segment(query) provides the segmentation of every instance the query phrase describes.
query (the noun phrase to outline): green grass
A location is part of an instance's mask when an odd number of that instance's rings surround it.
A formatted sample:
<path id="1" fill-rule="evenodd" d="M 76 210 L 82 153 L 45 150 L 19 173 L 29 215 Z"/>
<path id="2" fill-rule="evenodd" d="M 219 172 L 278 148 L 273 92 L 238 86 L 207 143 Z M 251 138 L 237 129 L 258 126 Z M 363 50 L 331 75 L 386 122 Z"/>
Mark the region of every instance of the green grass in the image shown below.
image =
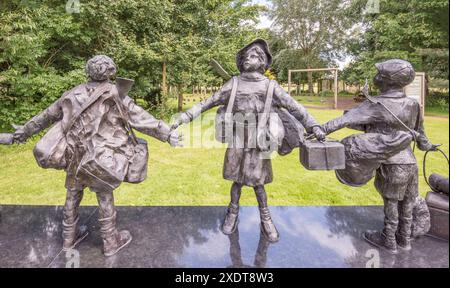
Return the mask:
<path id="1" fill-rule="evenodd" d="M 149 178 L 144 182 L 137 185 L 125 183 L 115 192 L 116 205 L 163 205 L 226 205 L 229 201 L 229 190 L 231 183 L 222 178 L 222 168 L 225 148 L 215 149 L 172 148 L 166 143 L 162 143 L 150 137 L 144 136 L 149 142 Z M 299 162 L 298 149 L 287 156 L 273 159 L 274 182 L 267 187 L 270 205 L 364 205 L 381 204 L 381 199 L 373 187 L 373 182 L 361 188 L 352 188 L 339 183 L 336 178 L 333 171 L 306 171 Z M 38 138 L 24 145 L 0 146 L 0 204 L 45 205 L 62 205 L 66 199 L 64 185 L 65 175 L 63 171 L 45 170 L 38 167 L 32 153 L 33 146 Z M 449 140 L 449 118 L 427 117 L 425 122 L 427 135 L 435 143 L 442 143 L 444 151 L 448 154 Z M 429 160 L 429 171 L 448 175 L 448 166 L 440 155 L 432 153 Z M 342 114 L 342 111 L 310 109 L 308 110 L 322 123 Z M 252 190 L 246 187 L 243 192 L 242 205 L 256 205 L 256 199 Z M 86 192 L 83 204 L 88 205 L 96 204 L 95 194 Z M 339 139 L 354 132 L 350 130 L 342 130 L 330 136 Z M 420 183 L 420 191 L 423 196 L 428 190 L 421 174 Z M 421 168 L 424 153 L 420 151 L 415 151 Z M 190 127 L 186 126 L 180 129 L 187 133 Z"/>

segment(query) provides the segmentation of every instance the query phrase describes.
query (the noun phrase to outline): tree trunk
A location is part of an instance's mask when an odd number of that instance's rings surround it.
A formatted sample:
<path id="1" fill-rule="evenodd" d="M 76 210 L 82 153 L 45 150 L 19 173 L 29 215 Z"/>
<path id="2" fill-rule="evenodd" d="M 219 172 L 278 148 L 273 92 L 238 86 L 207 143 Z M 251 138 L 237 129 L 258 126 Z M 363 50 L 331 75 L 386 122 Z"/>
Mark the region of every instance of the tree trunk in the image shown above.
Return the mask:
<path id="1" fill-rule="evenodd" d="M 167 65 L 165 61 L 164 61 L 162 65 L 162 86 L 161 84 L 162 93 L 163 95 L 167 95 Z"/>
<path id="2" fill-rule="evenodd" d="M 182 112 L 183 106 L 183 88 L 181 84 L 179 84 L 177 85 L 178 101 L 178 112 Z"/>

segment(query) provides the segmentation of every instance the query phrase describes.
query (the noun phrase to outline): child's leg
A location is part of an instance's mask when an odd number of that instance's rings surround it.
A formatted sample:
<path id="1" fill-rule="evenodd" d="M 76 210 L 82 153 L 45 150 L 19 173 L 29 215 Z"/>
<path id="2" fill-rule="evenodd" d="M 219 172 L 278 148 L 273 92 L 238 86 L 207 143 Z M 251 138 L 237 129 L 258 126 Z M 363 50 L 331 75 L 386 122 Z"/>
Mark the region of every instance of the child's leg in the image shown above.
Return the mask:
<path id="1" fill-rule="evenodd" d="M 398 226 L 399 220 L 399 203 L 397 199 L 384 198 L 384 215 L 385 213 L 384 222 L 384 226 L 382 234 L 386 239 L 388 245 L 394 247 L 396 242 L 395 236 Z"/>
<path id="2" fill-rule="evenodd" d="M 397 250 L 396 234 L 399 221 L 399 201 L 400 195 L 404 195 L 404 191 L 406 190 L 405 184 L 407 183 L 408 179 L 403 172 L 402 165 L 382 165 L 377 171 L 375 182 L 375 186 L 379 193 L 382 195 L 384 203 L 384 229 L 380 232 L 371 232 L 369 231 L 364 233 L 364 238 L 370 243 L 378 247 L 385 249 L 391 253 L 396 254 Z"/>
<path id="3" fill-rule="evenodd" d="M 263 208 L 268 207 L 267 200 L 267 195 L 264 186 L 255 186 L 254 189 L 257 199 L 259 206 L 259 208 Z"/>
<path id="4" fill-rule="evenodd" d="M 239 183 L 235 182 L 234 182 L 231 188 L 231 193 L 230 191 L 231 197 L 231 203 L 236 204 L 234 205 L 239 205 L 239 201 L 241 196 L 241 192 L 243 185 Z"/>
<path id="5" fill-rule="evenodd" d="M 386 250 L 392 254 L 398 254 L 396 237 L 395 237 L 398 225 L 398 200 L 396 199 L 383 197 L 384 203 L 384 215 L 385 213 L 384 222 L 384 227 L 381 232 L 377 231 L 366 231 L 363 235 L 364 239 L 373 245 L 377 247 L 382 248 Z"/>
<path id="6" fill-rule="evenodd" d="M 237 227 L 237 223 L 239 212 L 239 202 L 241 195 L 241 190 L 243 186 L 242 184 L 235 182 L 234 182 L 231 188 L 231 201 L 228 207 L 226 216 L 222 226 L 222 232 L 227 235 L 231 234 L 235 231 Z"/>
<path id="7" fill-rule="evenodd" d="M 63 212 L 63 250 L 67 250 L 72 248 L 76 243 L 78 238 L 83 235 L 78 235 L 77 226 L 79 220 L 79 216 L 78 211 L 81 201 L 83 197 L 83 189 L 67 189 L 66 200 Z"/>
<path id="8" fill-rule="evenodd" d="M 410 245 L 411 237 L 411 231 L 413 216 L 412 216 L 415 200 L 415 198 L 405 197 L 404 200 L 399 202 L 399 223 L 397 235 L 397 242 L 400 248 L 407 250 L 411 250 L 411 243 Z"/>
<path id="9" fill-rule="evenodd" d="M 418 169 L 417 165 L 405 165 L 403 168 L 410 176 L 409 182 L 402 201 L 399 204 L 399 225 L 397 235 L 397 242 L 400 248 L 407 250 L 411 250 L 411 230 L 413 218 L 413 211 L 416 199 L 419 195 L 418 190 Z"/>
<path id="10" fill-rule="evenodd" d="M 118 231 L 116 227 L 116 210 L 114 204 L 114 200 L 113 191 L 106 190 L 104 191 L 99 191 L 95 191 L 99 206 L 99 219 L 101 236 L 103 240 L 104 249 L 103 250 L 105 256 L 111 256 L 115 254 L 124 247 L 129 244 L 132 239 L 130 232 L 126 230 Z"/>
<path id="11" fill-rule="evenodd" d="M 263 185 L 254 187 L 254 189 L 258 202 L 260 211 L 261 225 L 261 229 L 264 235 L 268 241 L 273 242 L 277 242 L 279 239 L 279 234 L 272 220 L 268 206 L 267 201 L 267 195 Z"/>

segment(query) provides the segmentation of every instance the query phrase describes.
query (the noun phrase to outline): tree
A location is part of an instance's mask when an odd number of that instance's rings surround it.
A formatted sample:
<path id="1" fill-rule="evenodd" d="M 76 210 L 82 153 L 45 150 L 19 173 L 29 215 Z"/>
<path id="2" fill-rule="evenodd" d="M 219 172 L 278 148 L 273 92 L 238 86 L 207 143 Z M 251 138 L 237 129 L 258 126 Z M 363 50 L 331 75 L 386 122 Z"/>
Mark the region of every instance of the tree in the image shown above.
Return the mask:
<path id="1" fill-rule="evenodd" d="M 105 54 L 111 56 L 118 66 L 118 75 L 134 79 L 135 83 L 130 95 L 136 100 L 148 102 L 147 108 L 157 108 L 157 116 L 168 117 L 162 104 L 157 97 L 157 90 L 167 84 L 179 86 L 181 93 L 184 87 L 197 83 L 216 83 L 220 81 L 208 68 L 209 58 L 216 58 L 228 68 L 234 68 L 234 55 L 243 43 L 251 40 L 260 33 L 254 26 L 262 7 L 251 4 L 249 0 L 125 0 L 108 1 L 94 0 L 80 2 L 79 11 L 66 11 L 66 1 L 54 0 L 13 0 L 0 2 L 0 130 L 10 130 L 10 123 L 22 123 L 58 99 L 62 92 L 85 80 L 84 67 L 86 60 L 96 54 Z"/>
<path id="2" fill-rule="evenodd" d="M 168 70 L 167 74 L 170 83 L 177 86 L 179 93 L 183 91 L 185 87 L 200 84 L 219 84 L 220 80 L 211 72 L 208 66 L 211 58 L 218 60 L 228 71 L 236 71 L 235 54 L 238 49 L 258 36 L 261 32 L 253 28 L 263 7 L 256 5 L 251 5 L 249 0 L 212 0 L 208 1 L 190 0 L 174 0 L 176 4 L 171 17 L 172 23 L 169 29 L 170 48 L 166 50 L 165 58 Z M 179 94 L 179 103 L 182 103 L 182 94 Z"/>
<path id="3" fill-rule="evenodd" d="M 416 70 L 426 72 L 429 77 L 433 78 L 448 79 L 448 1 L 440 0 L 430 0 L 426 1 L 412 0 L 399 1 L 387 0 L 380 0 L 380 13 L 368 14 L 363 12 L 365 0 L 358 0 L 353 3 L 353 11 L 360 11 L 360 19 L 363 29 L 361 37 L 351 39 L 348 44 L 348 48 L 355 57 L 354 61 L 346 70 L 343 75 L 347 82 L 362 82 L 366 78 L 372 79 L 376 71 L 373 64 L 392 58 L 399 58 L 410 61 Z"/>
<path id="4" fill-rule="evenodd" d="M 334 60 L 343 58 L 344 54 L 344 46 L 345 40 L 348 35 L 348 30 L 351 26 L 350 18 L 346 14 L 350 1 L 336 0 L 319 0 L 315 1 L 303 0 L 273 0 L 274 7 L 271 16 L 274 21 L 273 30 L 276 37 L 284 42 L 284 49 L 281 49 L 275 56 L 275 66 L 280 72 L 290 69 L 309 68 L 313 68 L 324 65 L 325 61 L 332 65 Z M 308 81 L 310 93 L 314 92 L 313 91 L 312 83 L 313 77 L 312 73 L 308 73 Z"/>

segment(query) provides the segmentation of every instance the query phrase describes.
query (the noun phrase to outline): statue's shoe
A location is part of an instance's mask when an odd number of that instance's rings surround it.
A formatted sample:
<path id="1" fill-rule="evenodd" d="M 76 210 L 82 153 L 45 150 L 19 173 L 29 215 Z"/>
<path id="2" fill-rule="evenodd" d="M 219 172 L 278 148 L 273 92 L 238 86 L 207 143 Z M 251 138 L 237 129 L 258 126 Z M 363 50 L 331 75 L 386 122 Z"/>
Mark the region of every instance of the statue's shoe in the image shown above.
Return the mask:
<path id="1" fill-rule="evenodd" d="M 365 240 L 372 245 L 376 247 L 384 250 L 391 254 L 398 254 L 397 245 L 395 238 L 392 240 L 386 238 L 381 232 L 375 231 L 367 231 L 363 233 L 363 239 Z"/>
<path id="2" fill-rule="evenodd" d="M 410 251 L 412 248 L 411 243 L 411 239 L 410 237 L 406 237 L 398 234 L 396 234 L 396 237 L 397 247 L 404 251 Z"/>
<path id="3" fill-rule="evenodd" d="M 227 210 L 227 214 L 226 215 L 223 223 L 221 227 L 221 231 L 226 235 L 230 235 L 233 234 L 236 230 L 238 223 L 239 209 L 239 205 L 232 203 L 230 203 Z"/>
<path id="4" fill-rule="evenodd" d="M 229 235 L 233 234 L 236 230 L 238 223 L 238 214 L 228 212 L 226 216 L 225 217 L 223 225 L 221 226 L 221 230 L 225 235 Z"/>
<path id="5" fill-rule="evenodd" d="M 88 236 L 89 232 L 86 225 L 82 225 L 78 228 L 75 226 L 73 227 L 75 231 L 74 232 L 70 231 L 67 231 L 67 227 L 63 237 L 64 237 L 62 250 L 64 251 L 68 251 L 75 248 L 78 244 L 79 244 Z"/>

